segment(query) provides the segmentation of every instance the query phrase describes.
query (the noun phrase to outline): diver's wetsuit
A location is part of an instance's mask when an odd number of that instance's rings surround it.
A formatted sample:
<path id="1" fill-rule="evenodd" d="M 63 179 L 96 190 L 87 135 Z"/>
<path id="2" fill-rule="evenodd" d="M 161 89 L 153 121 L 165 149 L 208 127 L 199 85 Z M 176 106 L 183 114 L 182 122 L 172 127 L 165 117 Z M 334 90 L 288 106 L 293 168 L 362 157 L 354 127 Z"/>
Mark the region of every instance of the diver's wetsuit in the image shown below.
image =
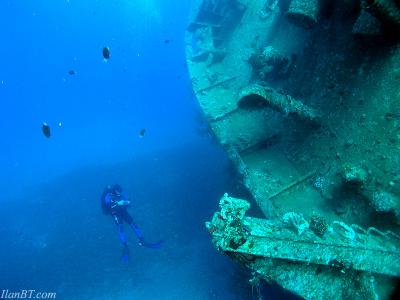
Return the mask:
<path id="1" fill-rule="evenodd" d="M 122 257 L 125 262 L 129 259 L 129 250 L 126 237 L 123 226 L 124 221 L 129 224 L 134 231 L 136 236 L 139 240 L 139 245 L 143 245 L 144 242 L 141 231 L 138 227 L 134 222 L 130 214 L 128 213 L 127 208 L 130 204 L 129 198 L 126 193 L 122 192 L 122 188 L 118 184 L 107 188 L 103 193 L 101 200 L 103 212 L 106 214 L 111 214 L 113 217 L 118 230 L 120 242 L 122 243 L 123 247 L 123 252 Z"/>

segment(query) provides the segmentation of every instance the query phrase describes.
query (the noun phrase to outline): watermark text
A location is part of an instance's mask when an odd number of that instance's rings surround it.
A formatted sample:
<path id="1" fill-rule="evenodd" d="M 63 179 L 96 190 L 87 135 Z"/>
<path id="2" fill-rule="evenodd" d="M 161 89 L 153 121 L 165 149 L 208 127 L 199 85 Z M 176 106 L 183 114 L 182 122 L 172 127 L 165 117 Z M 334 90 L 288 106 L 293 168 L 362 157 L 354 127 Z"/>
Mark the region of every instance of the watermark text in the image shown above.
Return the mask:
<path id="1" fill-rule="evenodd" d="M 25 289 L 17 291 L 11 291 L 7 289 L 3 289 L 2 291 L 1 289 L 0 299 L 56 299 L 56 292 L 41 292 L 37 291 L 34 289 L 25 290 Z"/>

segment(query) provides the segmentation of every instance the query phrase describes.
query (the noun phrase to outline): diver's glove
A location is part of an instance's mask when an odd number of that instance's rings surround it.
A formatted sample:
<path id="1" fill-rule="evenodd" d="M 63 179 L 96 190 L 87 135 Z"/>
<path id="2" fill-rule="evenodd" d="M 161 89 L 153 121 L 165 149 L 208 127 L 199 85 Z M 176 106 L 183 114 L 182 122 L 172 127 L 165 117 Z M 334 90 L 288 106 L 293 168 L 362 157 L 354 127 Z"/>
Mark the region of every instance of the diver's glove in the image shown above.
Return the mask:
<path id="1" fill-rule="evenodd" d="M 123 246 L 122 254 L 121 258 L 123 262 L 128 262 L 129 260 L 129 249 L 127 243 L 124 243 Z"/>

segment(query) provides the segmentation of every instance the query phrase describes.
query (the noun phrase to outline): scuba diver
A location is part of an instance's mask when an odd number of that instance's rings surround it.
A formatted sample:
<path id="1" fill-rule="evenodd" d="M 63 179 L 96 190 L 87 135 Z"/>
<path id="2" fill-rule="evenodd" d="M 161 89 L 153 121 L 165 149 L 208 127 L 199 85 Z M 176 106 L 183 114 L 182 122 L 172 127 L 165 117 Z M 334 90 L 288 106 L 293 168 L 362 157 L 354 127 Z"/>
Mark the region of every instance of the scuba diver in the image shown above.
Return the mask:
<path id="1" fill-rule="evenodd" d="M 117 227 L 119 235 L 119 239 L 123 247 L 122 256 L 122 260 L 126 262 L 129 260 L 129 250 L 125 233 L 123 226 L 124 220 L 132 228 L 135 234 L 139 241 L 139 245 L 150 248 L 159 248 L 162 242 L 160 241 L 156 243 L 148 243 L 144 241 L 141 230 L 139 228 L 134 222 L 133 219 L 127 210 L 131 203 L 127 194 L 123 191 L 121 186 L 117 184 L 107 187 L 104 191 L 101 198 L 101 204 L 103 213 L 112 216 Z"/>

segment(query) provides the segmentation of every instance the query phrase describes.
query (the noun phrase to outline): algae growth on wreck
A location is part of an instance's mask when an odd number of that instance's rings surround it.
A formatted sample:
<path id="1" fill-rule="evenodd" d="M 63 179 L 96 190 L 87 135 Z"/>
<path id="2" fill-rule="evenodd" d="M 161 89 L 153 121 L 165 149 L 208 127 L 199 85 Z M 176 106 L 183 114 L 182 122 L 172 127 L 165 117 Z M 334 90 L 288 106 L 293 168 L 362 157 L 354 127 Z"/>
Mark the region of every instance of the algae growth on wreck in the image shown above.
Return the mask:
<path id="1" fill-rule="evenodd" d="M 241 175 L 242 181 L 265 216 L 261 220 L 245 215 L 248 205 L 246 201 L 225 196 L 220 199 L 220 209 L 206 225 L 211 234 L 216 249 L 253 271 L 253 282 L 275 283 L 306 299 L 389 299 L 400 276 L 400 120 L 399 116 L 400 106 L 400 2 L 393 0 L 386 1 L 352 0 L 344 1 L 316 0 L 253 0 L 217 1 L 198 1 L 186 33 L 186 54 L 194 91 L 212 130 Z"/>
<path id="2" fill-rule="evenodd" d="M 2 0 L 0 4 L 3 43 L 0 49 L 0 102 L 3 114 L 0 120 L 1 203 L 0 298 L 20 298 L 28 295 L 51 299 L 210 299 L 233 300 L 258 299 L 396 299 L 395 289 L 400 275 L 400 2 L 396 0 L 105 0 L 12 1 Z M 132 215 L 133 223 L 126 214 L 121 227 L 120 212 L 102 213 L 106 198 L 117 208 Z"/>

